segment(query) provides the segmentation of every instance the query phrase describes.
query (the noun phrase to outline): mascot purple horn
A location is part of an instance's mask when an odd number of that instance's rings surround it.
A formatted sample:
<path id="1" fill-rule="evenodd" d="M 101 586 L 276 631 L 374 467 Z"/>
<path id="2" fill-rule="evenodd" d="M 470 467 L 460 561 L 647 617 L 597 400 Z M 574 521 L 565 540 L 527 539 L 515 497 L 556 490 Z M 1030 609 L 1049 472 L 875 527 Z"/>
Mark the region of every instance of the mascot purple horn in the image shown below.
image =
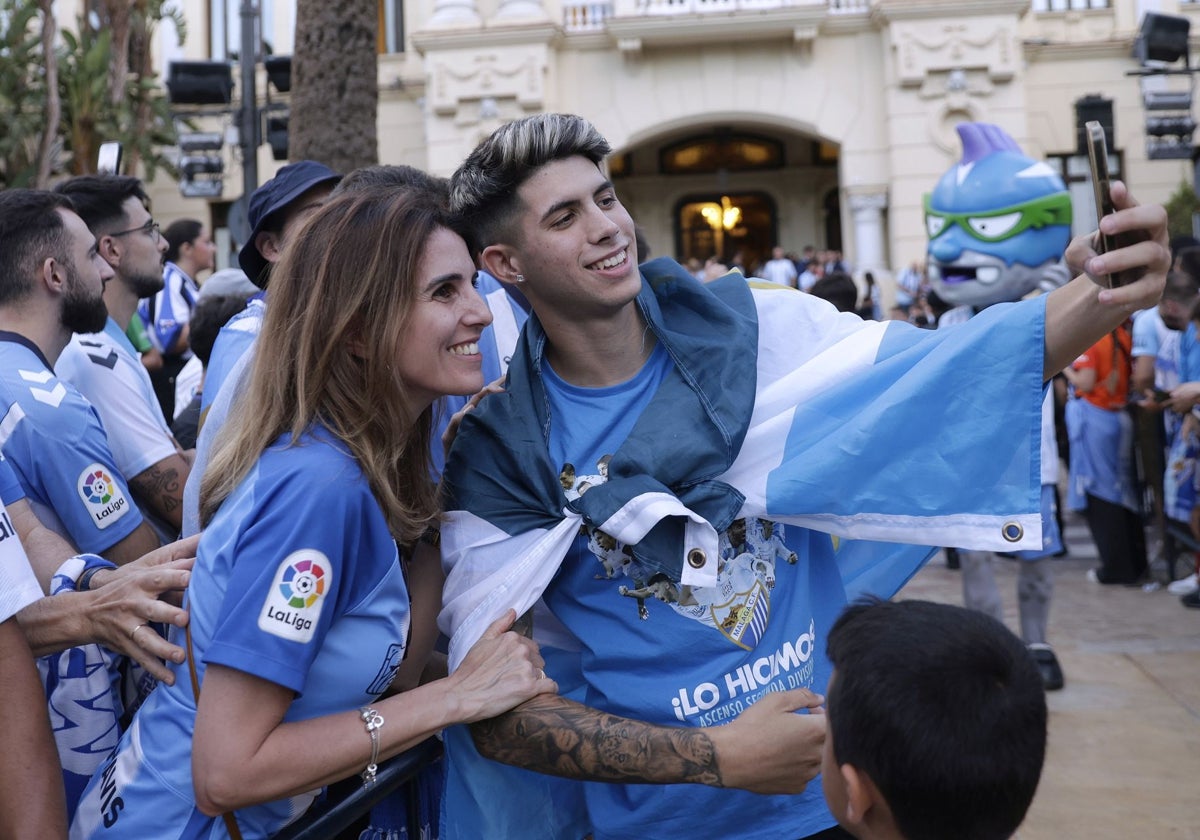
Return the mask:
<path id="1" fill-rule="evenodd" d="M 925 196 L 925 218 L 929 239 L 927 272 L 935 293 L 950 307 L 969 307 L 972 312 L 995 303 L 1018 300 L 1035 291 L 1048 291 L 1067 282 L 1071 277 L 1062 259 L 1071 237 L 1072 200 L 1059 174 L 1045 163 L 1026 156 L 1009 134 L 995 124 L 963 123 L 955 126 L 963 145 L 962 159 L 943 175 L 932 192 Z"/>

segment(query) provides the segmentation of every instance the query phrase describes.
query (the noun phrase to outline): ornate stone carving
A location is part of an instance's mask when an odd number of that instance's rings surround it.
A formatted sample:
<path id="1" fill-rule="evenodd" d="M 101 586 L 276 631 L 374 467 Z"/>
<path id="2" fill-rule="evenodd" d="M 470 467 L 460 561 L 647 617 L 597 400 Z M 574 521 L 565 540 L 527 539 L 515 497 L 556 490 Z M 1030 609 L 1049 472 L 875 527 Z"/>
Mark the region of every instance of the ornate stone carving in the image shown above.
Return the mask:
<path id="1" fill-rule="evenodd" d="M 535 111 L 544 107 L 546 52 L 542 47 L 491 50 L 487 52 L 461 51 L 444 52 L 432 56 L 431 82 L 428 101 L 433 112 L 441 116 L 455 115 L 458 122 L 475 123 L 482 117 L 470 118 L 470 114 L 481 114 L 485 102 L 488 114 L 495 114 L 503 102 L 513 101 L 526 111 Z"/>
<path id="2" fill-rule="evenodd" d="M 981 70 L 992 83 L 1011 80 L 1018 72 L 1020 59 L 1016 22 L 999 22 L 994 18 L 976 18 L 958 22 L 926 23 L 895 22 L 891 24 L 897 76 L 902 86 L 924 86 L 931 75 Z M 970 78 L 968 73 L 963 81 L 969 84 Z"/>

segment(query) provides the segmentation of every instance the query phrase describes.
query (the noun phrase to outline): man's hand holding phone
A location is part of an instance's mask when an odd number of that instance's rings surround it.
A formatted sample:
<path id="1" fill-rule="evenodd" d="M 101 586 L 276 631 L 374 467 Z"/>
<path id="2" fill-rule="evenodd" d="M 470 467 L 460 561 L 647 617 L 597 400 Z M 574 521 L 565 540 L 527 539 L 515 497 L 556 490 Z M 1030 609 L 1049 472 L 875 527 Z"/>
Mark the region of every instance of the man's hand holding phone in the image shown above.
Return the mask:
<path id="1" fill-rule="evenodd" d="M 1109 191 L 1116 211 L 1099 219 L 1099 229 L 1108 237 L 1127 236 L 1120 246 L 1105 253 L 1098 252 L 1095 234 L 1076 237 L 1066 251 L 1066 261 L 1073 273 L 1086 273 L 1093 282 L 1102 287 L 1099 296 L 1100 304 L 1122 307 L 1128 315 L 1159 303 L 1171 263 L 1165 209 L 1158 205 L 1140 205 L 1130 196 L 1123 182 L 1113 180 Z M 1114 274 L 1133 280 L 1121 286 L 1109 286 L 1108 276 Z"/>
<path id="2" fill-rule="evenodd" d="M 1107 254 L 1148 239 L 1146 232 L 1137 230 L 1107 231 L 1103 219 L 1116 213 L 1117 209 L 1113 195 L 1113 182 L 1110 176 L 1106 137 L 1100 122 L 1090 121 L 1085 124 L 1085 131 L 1098 225 L 1094 248 L 1097 254 Z M 1104 277 L 1102 284 L 1111 288 L 1131 284 L 1142 275 L 1138 269 L 1112 271 Z"/>

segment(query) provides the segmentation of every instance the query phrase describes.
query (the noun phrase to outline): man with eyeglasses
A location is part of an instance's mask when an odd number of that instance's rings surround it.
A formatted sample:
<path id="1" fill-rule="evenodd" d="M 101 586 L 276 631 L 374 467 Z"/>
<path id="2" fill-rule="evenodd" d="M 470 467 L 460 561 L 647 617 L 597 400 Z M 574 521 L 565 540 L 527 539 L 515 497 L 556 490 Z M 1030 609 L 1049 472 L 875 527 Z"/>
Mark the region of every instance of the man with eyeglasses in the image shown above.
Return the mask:
<path id="1" fill-rule="evenodd" d="M 129 480 L 129 486 L 163 542 L 172 540 L 180 533 L 183 488 L 191 469 L 192 453 L 180 449 L 160 408 L 151 380 L 125 332 L 141 299 L 155 295 L 164 285 L 163 265 L 167 244 L 147 208 L 148 199 L 138 178 L 116 175 L 89 175 L 71 179 L 58 186 L 56 191 L 69 197 L 97 240 L 98 253 L 116 273 L 103 292 L 109 316 L 101 331 L 77 334 L 64 352 L 58 366 L 59 374 L 77 387 L 97 411 L 106 430 L 118 470 Z"/>

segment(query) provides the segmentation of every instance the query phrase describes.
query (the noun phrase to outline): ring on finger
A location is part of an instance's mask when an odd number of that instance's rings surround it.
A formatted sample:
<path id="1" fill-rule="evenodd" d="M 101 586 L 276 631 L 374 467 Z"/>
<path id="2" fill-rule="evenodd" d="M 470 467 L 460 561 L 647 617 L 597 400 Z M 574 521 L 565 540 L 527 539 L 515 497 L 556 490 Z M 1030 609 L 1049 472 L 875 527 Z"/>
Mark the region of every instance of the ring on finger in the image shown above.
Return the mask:
<path id="1" fill-rule="evenodd" d="M 144 622 L 138 624 L 133 628 L 129 631 L 129 635 L 132 640 L 138 630 L 148 625 Z"/>

